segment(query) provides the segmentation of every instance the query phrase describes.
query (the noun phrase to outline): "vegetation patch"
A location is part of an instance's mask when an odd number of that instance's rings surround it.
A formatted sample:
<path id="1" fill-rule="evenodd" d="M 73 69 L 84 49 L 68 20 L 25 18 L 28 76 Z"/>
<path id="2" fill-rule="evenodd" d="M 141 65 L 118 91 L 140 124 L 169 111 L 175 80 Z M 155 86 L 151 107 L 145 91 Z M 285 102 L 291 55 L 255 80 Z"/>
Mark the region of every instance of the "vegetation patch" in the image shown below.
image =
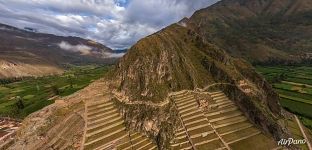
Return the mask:
<path id="1" fill-rule="evenodd" d="M 312 67 L 306 66 L 256 66 L 257 71 L 263 75 L 272 85 L 276 91 L 280 94 L 280 104 L 287 110 L 299 116 L 304 125 L 310 129 L 312 129 L 312 111 L 311 113 L 312 107 Z"/>
<path id="2" fill-rule="evenodd" d="M 41 109 L 46 106 L 54 103 L 54 99 L 58 97 L 67 96 L 85 87 L 95 80 L 96 80 L 104 76 L 104 75 L 110 68 L 110 66 L 93 66 L 73 66 L 68 69 L 64 74 L 60 75 L 47 76 L 39 77 L 27 77 L 15 79 L 0 79 L 0 116 L 5 117 L 9 116 L 10 117 L 23 119 L 31 113 Z"/>

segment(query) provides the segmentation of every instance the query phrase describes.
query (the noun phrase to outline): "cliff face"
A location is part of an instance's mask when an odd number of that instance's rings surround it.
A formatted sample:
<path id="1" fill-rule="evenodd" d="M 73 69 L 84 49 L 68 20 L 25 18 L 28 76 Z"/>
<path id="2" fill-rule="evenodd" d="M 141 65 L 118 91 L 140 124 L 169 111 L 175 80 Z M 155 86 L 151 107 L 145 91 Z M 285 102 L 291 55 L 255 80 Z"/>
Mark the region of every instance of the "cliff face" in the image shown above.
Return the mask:
<path id="1" fill-rule="evenodd" d="M 236 85 L 237 79 L 234 78 L 229 74 L 223 70 L 217 69 L 215 65 L 207 62 L 204 63 L 209 69 L 213 75 L 214 79 L 227 83 L 233 83 L 230 85 L 225 85 L 227 84 L 217 86 L 217 88 L 222 90 L 228 97 L 236 103 L 236 104 L 250 120 L 252 122 L 260 128 L 265 132 L 270 134 L 276 139 L 285 138 L 289 137 L 289 132 L 283 128 L 285 124 L 279 121 L 284 119 L 283 112 L 279 104 L 278 99 L 279 99 L 277 93 L 275 93 L 269 83 L 257 74 L 246 62 L 239 60 L 235 60 L 234 64 L 239 72 L 243 74 L 244 80 L 249 82 L 249 88 L 254 91 L 253 95 L 243 90 L 241 86 Z"/>

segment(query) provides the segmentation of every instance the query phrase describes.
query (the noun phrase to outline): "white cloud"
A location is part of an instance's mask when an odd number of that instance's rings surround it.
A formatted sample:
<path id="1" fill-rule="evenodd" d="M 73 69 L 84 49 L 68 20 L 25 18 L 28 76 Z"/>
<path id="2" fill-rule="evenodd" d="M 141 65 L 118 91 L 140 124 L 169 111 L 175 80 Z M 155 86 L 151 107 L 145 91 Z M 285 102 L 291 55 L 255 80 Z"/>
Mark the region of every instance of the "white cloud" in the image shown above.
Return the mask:
<path id="1" fill-rule="evenodd" d="M 105 53 L 105 55 L 111 58 L 119 58 L 125 55 L 125 53 Z"/>
<path id="2" fill-rule="evenodd" d="M 26 26 L 36 28 L 41 32 L 52 33 L 52 34 L 72 36 L 78 36 L 98 41 L 112 48 L 120 49 L 129 47 L 137 41 L 145 36 L 149 35 L 170 24 L 178 21 L 184 17 L 189 16 L 196 10 L 210 5 L 219 0 L 198 0 L 194 1 L 186 0 L 0 0 L 0 22 L 5 23 L 22 28 Z"/>
<path id="3" fill-rule="evenodd" d="M 62 42 L 57 45 L 61 48 L 61 49 L 74 52 L 78 52 L 82 54 L 83 55 L 87 55 L 91 54 L 91 52 L 92 48 L 88 46 L 82 44 L 74 45 L 69 44 L 68 42 L 62 41 Z"/>

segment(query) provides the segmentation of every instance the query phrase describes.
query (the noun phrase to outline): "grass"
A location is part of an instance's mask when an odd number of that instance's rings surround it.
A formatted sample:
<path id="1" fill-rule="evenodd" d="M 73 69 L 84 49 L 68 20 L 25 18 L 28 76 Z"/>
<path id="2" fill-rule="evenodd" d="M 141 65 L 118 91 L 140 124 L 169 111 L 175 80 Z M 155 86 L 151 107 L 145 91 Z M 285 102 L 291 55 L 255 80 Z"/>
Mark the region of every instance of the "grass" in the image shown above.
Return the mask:
<path id="1" fill-rule="evenodd" d="M 204 137 L 200 136 L 195 138 L 192 138 L 192 142 L 195 144 L 210 140 L 217 138 L 218 138 L 217 134 L 213 133 L 209 134 L 208 135 Z"/>
<path id="2" fill-rule="evenodd" d="M 205 120 L 197 123 L 195 123 L 188 125 L 186 125 L 187 128 L 191 128 L 196 127 L 202 125 L 204 125 L 208 122 Z"/>
<path id="3" fill-rule="evenodd" d="M 217 129 L 218 133 L 222 134 L 228 132 L 238 129 L 244 127 L 252 125 L 248 122 L 250 121 L 245 121 L 243 122 L 238 123 L 228 126 L 222 127 Z"/>
<path id="4" fill-rule="evenodd" d="M 272 86 L 276 89 L 279 90 L 279 93 L 282 93 L 286 95 L 292 95 L 296 97 L 300 97 L 305 99 L 310 100 L 312 99 L 312 88 L 304 85 L 299 85 L 298 86 L 296 82 L 295 84 L 297 85 L 294 85 L 287 83 L 277 83 Z"/>
<path id="5" fill-rule="evenodd" d="M 291 96 L 287 96 L 287 95 L 280 94 L 280 96 L 281 98 L 290 100 L 299 102 L 308 104 L 312 105 L 312 101 L 300 98 Z"/>
<path id="6" fill-rule="evenodd" d="M 304 139 L 304 138 L 300 130 L 299 126 L 295 120 L 296 119 L 291 119 L 293 120 L 287 120 L 287 124 L 289 129 L 290 129 L 291 134 L 292 134 L 294 139 Z M 302 144 L 298 146 L 303 150 L 308 150 L 308 148 L 306 144 Z"/>
<path id="7" fill-rule="evenodd" d="M 296 77 L 297 78 L 291 77 L 287 78 L 286 81 L 288 81 L 298 83 L 312 85 L 312 80 L 311 79 L 307 79 Z"/>
<path id="8" fill-rule="evenodd" d="M 217 121 L 212 124 L 216 126 L 218 125 L 221 125 L 233 122 L 234 121 L 241 120 L 239 119 L 243 119 L 246 117 L 241 115 L 240 116 L 236 116 L 236 117 L 229 118 L 222 120 Z"/>
<path id="9" fill-rule="evenodd" d="M 88 136 L 86 141 L 89 142 L 100 138 L 107 135 L 107 134 L 111 134 L 110 133 L 124 128 L 124 125 L 122 124 L 118 125 L 117 125 L 113 127 L 107 129 L 101 132 L 95 134 L 89 137 Z"/>
<path id="10" fill-rule="evenodd" d="M 177 143 L 182 143 L 186 141 L 189 141 L 186 135 L 187 134 L 184 134 L 184 138 L 178 139 L 174 139 L 174 142 Z"/>
<path id="11" fill-rule="evenodd" d="M 250 134 L 257 133 L 259 130 L 258 129 L 254 127 L 251 127 L 249 128 L 235 132 L 228 134 L 227 134 L 221 137 L 227 142 L 230 142 L 241 138 L 249 136 Z"/>
<path id="12" fill-rule="evenodd" d="M 280 102 L 283 107 L 289 111 L 298 115 L 303 124 L 311 130 L 312 130 L 312 87 L 308 85 L 312 85 L 312 67 L 308 66 L 256 66 L 257 71 L 263 75 L 273 86 L 280 95 Z M 292 82 L 296 84 L 286 83 Z M 286 80 L 288 82 L 282 82 Z"/>
<path id="13" fill-rule="evenodd" d="M 291 100 L 289 99 L 281 98 L 280 102 L 283 107 L 292 112 L 296 114 L 299 114 L 301 116 L 312 116 L 312 105 L 311 105 L 304 103 L 296 101 Z"/>
<path id="14" fill-rule="evenodd" d="M 116 139 L 117 139 L 127 134 L 128 133 L 124 131 L 120 131 L 122 132 L 119 132 L 115 134 L 100 140 L 93 143 L 83 148 L 87 150 L 92 150 L 101 146 L 105 145 L 105 144 L 115 140 Z"/>
<path id="15" fill-rule="evenodd" d="M 190 136 L 200 134 L 207 132 L 213 131 L 212 130 L 212 128 L 207 125 L 207 126 L 202 127 L 191 131 L 188 131 L 188 133 Z"/>
<path id="16" fill-rule="evenodd" d="M 60 75 L 56 75 L 40 77 L 31 77 L 25 78 L 16 82 L 5 84 L 0 84 L 0 116 L 9 116 L 9 117 L 22 119 L 29 115 L 29 114 L 41 109 L 46 106 L 54 103 L 54 99 L 49 100 L 50 98 L 55 97 L 61 97 L 69 95 L 85 87 L 95 80 L 96 80 L 104 76 L 104 75 L 110 68 L 110 66 L 93 66 L 73 66 L 67 70 L 64 74 Z M 17 103 L 19 100 L 22 101 L 23 106 L 17 107 Z"/>
<path id="17" fill-rule="evenodd" d="M 273 141 L 274 141 L 262 134 L 260 134 L 255 136 L 254 136 L 250 138 L 236 142 L 230 145 L 230 146 L 232 149 L 233 150 L 238 150 L 245 149 L 247 147 L 252 148 L 254 150 L 272 149 L 275 147 L 277 147 Z M 259 144 L 254 144 L 257 143 Z"/>
<path id="18" fill-rule="evenodd" d="M 150 143 L 150 141 L 146 138 L 144 139 L 143 140 L 143 141 L 137 144 L 137 143 L 134 144 L 133 149 L 137 149 L 146 145 Z M 135 144 L 136 144 L 136 145 L 135 146 Z"/>
<path id="19" fill-rule="evenodd" d="M 197 150 L 207 150 L 207 148 L 212 149 L 217 149 L 225 146 L 223 144 L 221 141 L 222 140 L 215 140 L 208 143 L 206 143 L 202 145 L 197 145 L 195 146 Z"/>

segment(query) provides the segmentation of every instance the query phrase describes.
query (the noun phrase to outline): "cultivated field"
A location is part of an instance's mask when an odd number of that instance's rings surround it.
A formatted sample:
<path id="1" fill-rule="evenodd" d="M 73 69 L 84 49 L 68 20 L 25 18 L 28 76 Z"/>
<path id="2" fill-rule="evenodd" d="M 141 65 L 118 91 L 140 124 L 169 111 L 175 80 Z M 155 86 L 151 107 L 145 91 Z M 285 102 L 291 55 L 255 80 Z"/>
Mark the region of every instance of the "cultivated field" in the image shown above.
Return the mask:
<path id="1" fill-rule="evenodd" d="M 311 129 L 312 129 L 312 71 L 312 67 L 292 67 L 286 66 L 266 67 L 262 67 L 258 66 L 257 69 L 273 86 L 279 94 L 281 98 L 280 102 L 283 107 L 292 112 L 300 116 L 300 118 L 304 125 Z"/>
<path id="2" fill-rule="evenodd" d="M 25 117 L 29 114 L 42 108 L 50 104 L 54 103 L 54 99 L 60 96 L 66 96 L 71 94 L 85 87 L 93 81 L 103 77 L 104 73 L 108 71 L 109 67 L 105 66 L 101 67 L 91 66 L 86 66 L 82 67 L 72 67 L 62 75 L 49 76 L 34 78 L 34 77 L 11 79 L 0 79 L 0 117 L 10 117 L 23 119 Z"/>
<path id="3" fill-rule="evenodd" d="M 240 149 L 252 146 L 254 150 L 272 149 L 277 147 L 273 139 L 264 135 L 260 130 L 253 126 L 231 100 L 230 100 L 220 91 L 209 93 L 196 93 L 188 91 L 184 91 L 171 97 L 174 101 L 179 111 L 180 117 L 182 124 L 175 134 L 175 138 L 171 142 L 172 149 L 192 149 L 194 148 L 199 150 L 216 149 L 234 149 L 240 150 Z"/>

